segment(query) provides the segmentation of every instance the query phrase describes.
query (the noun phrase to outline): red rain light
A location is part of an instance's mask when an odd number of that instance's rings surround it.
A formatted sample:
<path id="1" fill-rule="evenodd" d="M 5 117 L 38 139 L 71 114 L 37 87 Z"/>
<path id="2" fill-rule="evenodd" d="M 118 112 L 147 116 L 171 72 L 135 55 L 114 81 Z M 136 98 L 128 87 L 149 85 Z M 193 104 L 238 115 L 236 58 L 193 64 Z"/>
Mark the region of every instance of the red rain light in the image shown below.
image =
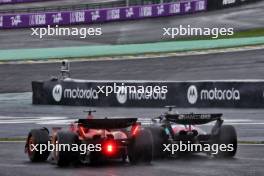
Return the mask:
<path id="1" fill-rule="evenodd" d="M 108 153 L 112 153 L 113 151 L 113 146 L 110 144 L 108 144 L 107 147 L 107 151 Z"/>
<path id="2" fill-rule="evenodd" d="M 116 151 L 116 147 L 117 149 L 116 143 L 113 142 L 113 141 L 109 141 L 105 143 L 104 146 L 104 153 L 107 155 L 113 155 Z"/>
<path id="3" fill-rule="evenodd" d="M 137 123 L 137 125 L 133 126 L 131 132 L 132 132 L 132 136 L 133 136 L 137 135 L 140 127 Z"/>

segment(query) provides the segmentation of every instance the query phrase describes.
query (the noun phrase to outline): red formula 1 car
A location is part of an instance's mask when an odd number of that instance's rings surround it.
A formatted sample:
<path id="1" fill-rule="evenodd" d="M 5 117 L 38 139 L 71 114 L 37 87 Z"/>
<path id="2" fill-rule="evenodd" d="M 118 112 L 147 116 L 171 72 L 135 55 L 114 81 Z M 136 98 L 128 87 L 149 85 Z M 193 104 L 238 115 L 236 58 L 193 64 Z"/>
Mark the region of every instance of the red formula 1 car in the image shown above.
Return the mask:
<path id="1" fill-rule="evenodd" d="M 94 163 L 99 164 L 105 161 L 113 159 L 121 159 L 125 162 L 128 157 L 130 163 L 135 164 L 139 162 L 143 162 L 150 163 L 152 159 L 152 142 L 153 144 L 151 133 L 149 130 L 143 128 L 140 123 L 137 122 L 137 118 L 117 118 L 111 119 L 107 118 L 101 119 L 94 119 L 92 113 L 94 111 L 88 111 L 89 113 L 87 119 L 80 119 L 74 123 L 70 124 L 69 130 L 65 131 L 54 128 L 52 133 L 50 136 L 47 128 L 38 129 L 34 129 L 29 132 L 26 142 L 25 151 L 32 162 L 46 161 L 50 157 L 59 166 L 66 166 L 72 163 Z M 49 146 L 46 149 L 45 146 Z"/>

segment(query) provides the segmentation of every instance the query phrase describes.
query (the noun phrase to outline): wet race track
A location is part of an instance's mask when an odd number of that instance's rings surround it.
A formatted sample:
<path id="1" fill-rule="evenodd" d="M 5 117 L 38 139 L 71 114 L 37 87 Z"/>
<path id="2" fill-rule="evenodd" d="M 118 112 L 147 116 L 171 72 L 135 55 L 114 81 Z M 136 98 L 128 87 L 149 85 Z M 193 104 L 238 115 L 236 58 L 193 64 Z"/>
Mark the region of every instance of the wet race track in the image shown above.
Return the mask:
<path id="1" fill-rule="evenodd" d="M 0 143 L 1 150 L 0 155 L 1 159 L 0 164 L 0 168 L 1 176 L 22 176 L 20 175 L 34 176 L 38 175 L 45 176 L 92 176 L 96 175 L 109 176 L 141 176 L 149 175 L 153 176 L 168 175 L 195 176 L 249 176 L 261 176 L 264 171 L 264 159 L 263 146 L 245 145 L 240 145 L 238 148 L 238 153 L 235 159 L 218 159 L 210 158 L 204 155 L 192 155 L 176 159 L 171 159 L 157 160 L 153 161 L 151 165 L 146 165 L 142 164 L 135 166 L 117 161 L 100 166 L 74 166 L 66 168 L 59 168 L 55 165 L 48 163 L 30 163 L 27 157 L 23 152 L 24 143 Z"/>
<path id="2" fill-rule="evenodd" d="M 260 176 L 264 171 L 264 152 L 263 145 L 239 145 L 238 152 L 235 158 L 230 160 L 224 159 L 217 159 L 202 155 L 192 155 L 176 159 L 155 160 L 151 165 L 146 165 L 132 166 L 128 163 L 123 163 L 116 161 L 99 167 L 85 166 L 74 166 L 67 168 L 59 168 L 55 165 L 44 163 L 31 164 L 26 155 L 23 153 L 24 143 L 10 142 L 1 142 L 0 163 L 0 176 L 41 175 L 67 176 L 96 175 L 118 176 L 125 175 L 173 175 L 194 176 L 192 175 L 219 176 L 225 175 L 232 176 Z M 251 50 L 253 51 L 235 52 L 216 54 L 209 54 L 194 56 L 184 56 L 150 59 L 143 59 L 137 60 L 76 62 L 72 63 L 72 69 L 73 77 L 84 79 L 116 79 L 120 80 L 124 79 L 173 80 L 194 80 L 245 79 L 263 79 L 263 50 Z M 45 126 L 49 128 L 56 126 L 65 127 L 69 123 L 78 118 L 82 118 L 86 115 L 82 112 L 88 107 L 43 106 L 31 105 L 30 80 L 44 80 L 57 73 L 58 63 L 38 64 L 4 64 L 0 65 L 2 78 L 1 84 L 0 107 L 0 137 L 25 137 L 30 129 Z M 185 112 L 224 113 L 225 124 L 231 124 L 235 126 L 240 141 L 263 141 L 264 127 L 264 122 L 263 118 L 264 110 L 258 109 L 178 109 L 179 112 Z M 157 116 L 164 112 L 165 108 L 100 108 L 96 107 L 96 117 L 136 117 L 145 119 Z M 202 126 L 207 131 L 213 126 L 209 125 Z"/>
<path id="3" fill-rule="evenodd" d="M 59 168 L 55 165 L 47 163 L 41 163 L 31 164 L 24 152 L 24 142 L 0 142 L 0 176 L 34 176 L 38 175 L 45 176 L 125 176 L 153 176 L 166 175 L 189 176 L 261 176 L 264 172 L 264 146 L 251 144 L 245 145 L 239 145 L 237 156 L 233 159 L 217 159 L 198 154 L 175 159 L 154 160 L 151 165 L 132 166 L 128 163 L 123 163 L 115 161 L 106 165 L 94 167 L 90 166 L 72 166 L 68 168 Z M 176 81 L 197 80 L 250 79 L 263 79 L 264 72 L 263 49 L 258 50 L 186 56 L 175 56 L 134 60 L 86 61 L 72 63 L 72 76 L 79 79 L 96 80 L 172 80 Z M 194 15 L 188 15 L 183 18 L 181 16 L 133 21 L 109 23 L 103 25 L 97 24 L 77 27 L 102 27 L 104 35 L 100 37 L 82 39 L 70 37 L 49 37 L 42 39 L 30 36 L 31 29 L 6 30 L 0 31 L 0 49 L 53 47 L 91 45 L 135 43 L 160 41 L 163 33 L 162 27 L 176 27 L 181 24 L 183 25 L 192 24 L 192 27 L 233 27 L 235 31 L 239 31 L 254 28 L 264 27 L 263 9 L 264 1 L 254 4 Z M 0 64 L 0 138 L 25 137 L 30 129 L 45 126 L 49 128 L 56 126 L 65 127 L 74 120 L 86 116 L 83 112 L 87 107 L 43 106 L 34 106 L 31 102 L 31 80 L 48 80 L 50 76 L 58 74 L 59 63 L 46 63 L 30 64 Z M 176 109 L 180 112 L 223 113 L 226 124 L 231 124 L 235 126 L 240 141 L 264 141 L 264 109 Z M 134 117 L 146 119 L 160 115 L 166 109 L 162 108 L 96 108 L 96 117 Z M 211 124 L 202 127 L 206 130 L 210 130 Z M 163 41 L 169 38 L 162 38 Z"/>

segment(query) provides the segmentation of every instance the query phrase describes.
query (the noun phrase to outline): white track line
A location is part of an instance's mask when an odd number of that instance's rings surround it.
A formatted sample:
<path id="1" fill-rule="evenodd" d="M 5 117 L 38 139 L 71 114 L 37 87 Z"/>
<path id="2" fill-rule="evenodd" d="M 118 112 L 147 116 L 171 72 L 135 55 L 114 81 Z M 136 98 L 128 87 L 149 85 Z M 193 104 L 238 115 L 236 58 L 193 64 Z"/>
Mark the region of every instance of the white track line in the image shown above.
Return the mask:
<path id="1" fill-rule="evenodd" d="M 0 116 L 0 124 L 31 124 L 29 123 L 38 124 L 68 124 L 75 121 L 77 119 L 70 119 L 67 117 L 48 117 L 50 116 L 42 117 L 23 117 L 5 116 Z"/>
<path id="2" fill-rule="evenodd" d="M 8 164 L 0 163 L 0 167 L 8 167 L 12 168 L 17 167 L 29 167 L 27 165 L 21 164 Z"/>
<path id="3" fill-rule="evenodd" d="M 26 117 L 18 116 L 0 116 L 0 120 L 3 120 L 8 119 L 6 120 L 13 119 L 43 119 L 43 118 L 48 120 L 59 119 L 66 119 L 69 117 L 55 116 L 52 117 L 50 116 L 44 117 L 46 116 L 40 117 L 36 117 L 24 116 Z"/>
<path id="4" fill-rule="evenodd" d="M 0 141 L 0 143 L 25 143 L 25 141 Z"/>
<path id="5" fill-rule="evenodd" d="M 71 119 L 67 117 L 63 117 L 59 116 L 58 117 L 54 116 L 50 117 L 52 116 L 32 117 L 24 117 L 6 116 L 0 116 L 0 124 L 27 124 L 52 125 L 60 124 L 61 125 L 65 125 L 73 122 L 77 120 L 75 119 Z M 224 122 L 225 124 L 236 125 L 264 125 L 264 120 L 260 120 L 244 119 L 225 119 Z M 145 125 L 151 124 L 152 123 L 151 119 L 143 118 L 138 118 L 138 121 Z M 212 123 L 208 123 L 210 124 L 204 124 L 210 126 L 214 124 Z"/>
<path id="6" fill-rule="evenodd" d="M 258 158 L 254 158 L 240 157 L 235 157 L 235 158 L 243 160 L 249 160 L 260 161 L 264 161 L 264 159 Z"/>

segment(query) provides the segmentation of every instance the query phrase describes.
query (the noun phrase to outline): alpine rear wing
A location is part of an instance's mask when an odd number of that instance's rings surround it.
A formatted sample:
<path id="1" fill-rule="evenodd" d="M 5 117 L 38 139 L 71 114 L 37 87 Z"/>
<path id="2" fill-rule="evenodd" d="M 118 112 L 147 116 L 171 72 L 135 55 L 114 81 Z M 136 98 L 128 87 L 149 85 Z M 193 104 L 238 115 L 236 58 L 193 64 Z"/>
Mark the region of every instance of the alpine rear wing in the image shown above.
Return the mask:
<path id="1" fill-rule="evenodd" d="M 126 128 L 130 126 L 131 126 L 137 122 L 137 118 L 114 118 L 110 119 L 106 118 L 104 119 L 80 119 L 78 120 L 78 124 L 82 125 L 87 128 L 96 129 L 115 129 Z"/>
<path id="2" fill-rule="evenodd" d="M 180 124 L 187 125 L 199 125 L 208 123 L 213 121 L 220 120 L 223 114 L 219 113 L 214 113 L 216 114 L 166 114 L 165 117 L 168 121 Z"/>

